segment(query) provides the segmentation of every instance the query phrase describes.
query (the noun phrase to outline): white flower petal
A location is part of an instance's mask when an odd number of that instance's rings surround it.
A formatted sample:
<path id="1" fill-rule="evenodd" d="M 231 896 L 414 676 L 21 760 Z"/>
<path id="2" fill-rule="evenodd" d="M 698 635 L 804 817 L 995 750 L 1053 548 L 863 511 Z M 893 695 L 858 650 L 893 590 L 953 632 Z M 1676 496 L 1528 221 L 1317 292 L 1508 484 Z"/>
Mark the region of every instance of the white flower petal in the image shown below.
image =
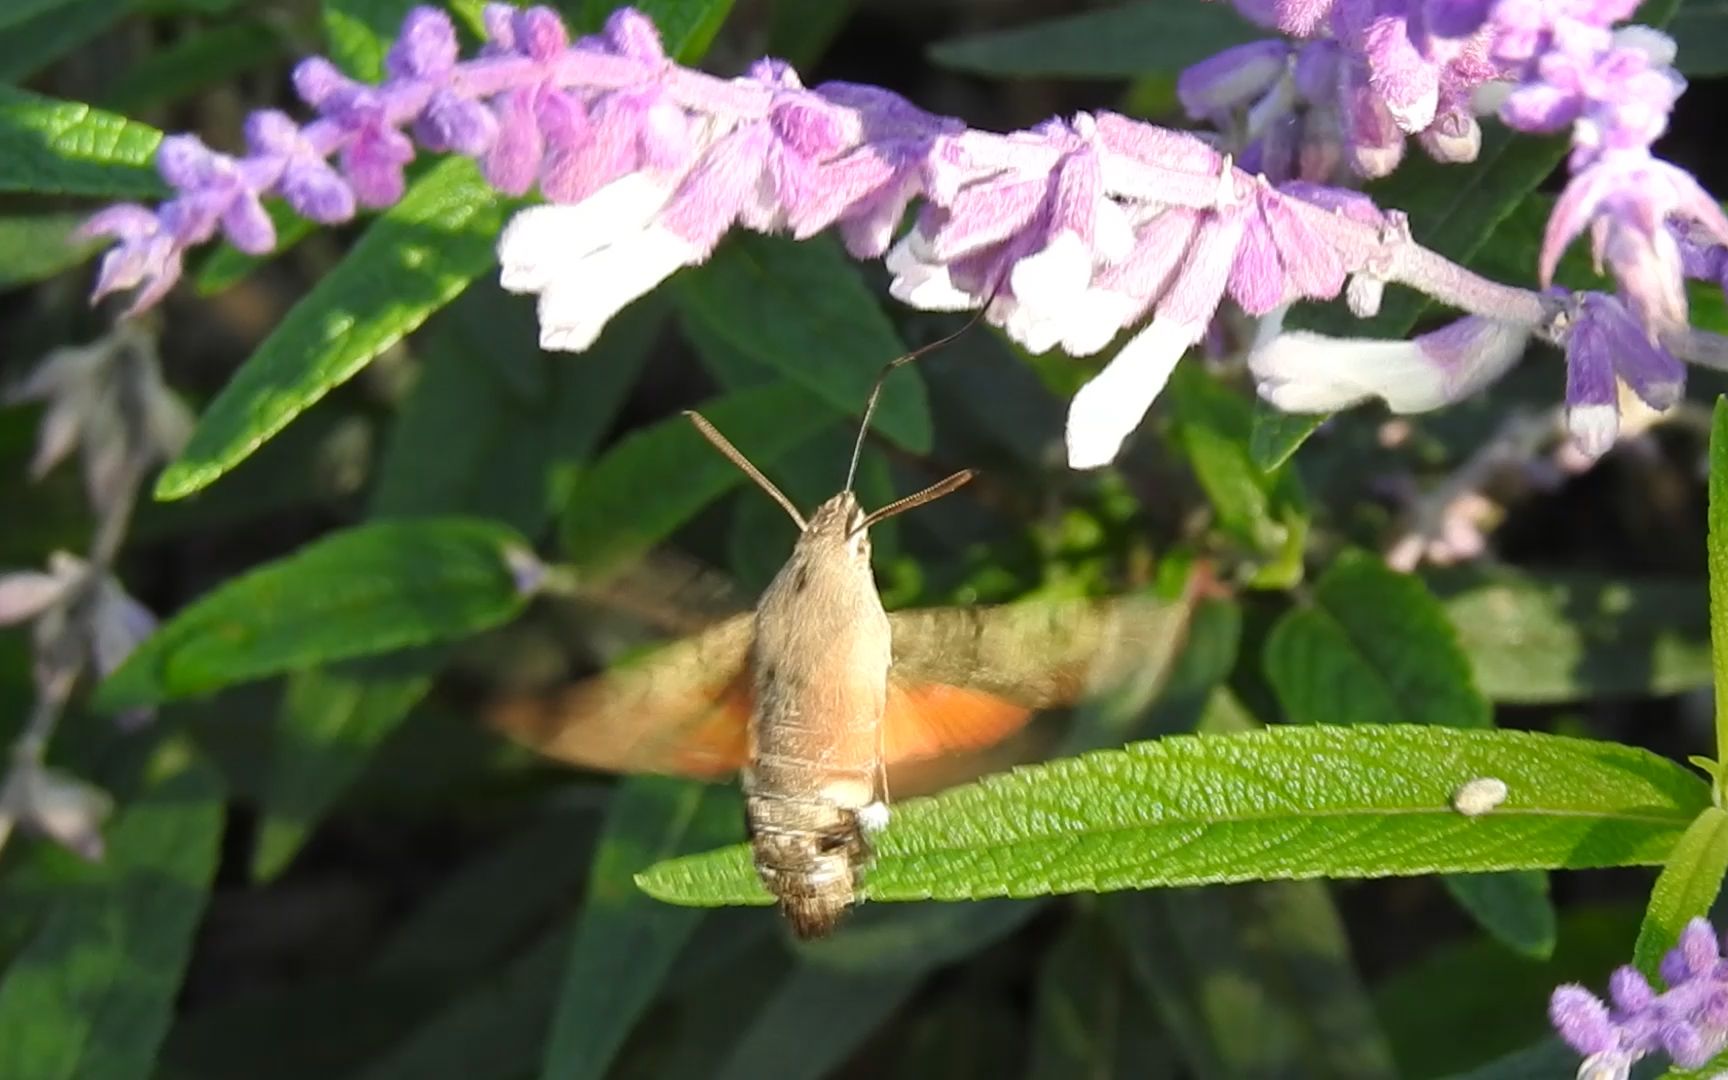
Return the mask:
<path id="1" fill-rule="evenodd" d="M 102 857 L 103 843 L 99 827 L 112 810 L 112 800 L 105 792 L 66 773 L 44 767 L 34 761 L 24 760 L 13 767 L 0 794 L 0 808 L 8 816 L 24 824 L 86 859 L 98 860 Z"/>
<path id="2" fill-rule="evenodd" d="M 1636 49 L 1644 53 L 1654 67 L 1666 67 L 1672 65 L 1677 55 L 1677 43 L 1672 36 L 1648 26 L 1634 24 L 1621 27 L 1614 31 L 1613 44 L 1617 47 L 1624 47 Z"/>
<path id="3" fill-rule="evenodd" d="M 602 188 L 579 203 L 538 205 L 518 212 L 506 226 L 498 242 L 501 286 L 512 292 L 540 292 L 555 283 L 572 265 L 609 246 L 634 243 L 634 237 L 646 230 L 672 194 L 669 186 L 642 173 L 631 173 Z"/>
<path id="4" fill-rule="evenodd" d="M 980 298 L 955 286 L 945 264 L 931 259 L 927 242 L 915 228 L 893 246 L 884 257 L 884 265 L 894 276 L 889 285 L 890 294 L 902 302 L 921 310 L 942 311 L 968 310 L 978 307 Z"/>
<path id="5" fill-rule="evenodd" d="M 1255 378 L 1260 397 L 1287 413 L 1329 411 L 1360 404 L 1384 390 L 1397 393 L 1437 395 L 1442 373 L 1424 358 L 1416 343 L 1405 341 L 1334 338 L 1306 331 L 1283 332 L 1256 346 L 1249 356 L 1249 367 Z"/>
<path id="6" fill-rule="evenodd" d="M 1100 197 L 1096 203 L 1094 230 L 1094 245 L 1097 257 L 1102 263 L 1111 264 L 1122 262 L 1132 254 L 1136 238 L 1133 227 L 1133 221 L 1126 210 L 1112 198 Z"/>
<path id="7" fill-rule="evenodd" d="M 652 225 L 634 237 L 599 250 L 566 265 L 555 280 L 542 291 L 538 306 L 541 348 L 558 351 L 581 351 L 591 346 L 610 319 L 626 305 L 646 294 L 681 267 L 695 263 L 703 254 L 700 248 L 667 230 Z"/>
<path id="8" fill-rule="evenodd" d="M 76 446 L 81 426 L 81 397 L 69 395 L 52 398 L 40 421 L 35 452 L 29 466 L 28 473 L 32 480 L 39 480 L 68 455 Z"/>
<path id="9" fill-rule="evenodd" d="M 1076 469 L 1098 468 L 1114 459 L 1126 437 L 1138 427 L 1150 405 L 1164 387 L 1177 361 L 1205 329 L 1156 317 L 1119 351 L 1104 370 L 1076 393 L 1069 410 L 1066 436 L 1069 464 Z"/>
<path id="10" fill-rule="evenodd" d="M 1610 403 L 1595 404 L 1569 407 L 1566 411 L 1566 425 L 1572 437 L 1572 445 L 1592 461 L 1604 455 L 1615 444 L 1619 429 L 1619 415 L 1617 407 Z"/>
<path id="11" fill-rule="evenodd" d="M 0 625 L 12 625 L 34 617 L 51 605 L 64 593 L 67 582 L 55 576 L 34 571 L 21 571 L 0 575 Z"/>
<path id="12" fill-rule="evenodd" d="M 1413 341 L 1335 338 L 1300 330 L 1278 334 L 1256 344 L 1248 359 L 1260 396 L 1279 409 L 1292 412 L 1315 412 L 1342 409 L 1378 396 L 1396 413 L 1424 412 L 1457 401 L 1497 378 L 1521 355 L 1529 336 L 1529 327 L 1483 319 L 1466 319 Z"/>
<path id="13" fill-rule="evenodd" d="M 1092 254 L 1080 236 L 1070 230 L 1062 230 L 1055 235 L 1042 250 L 1015 263 L 1009 274 L 1009 283 L 1014 295 L 1023 305 L 1041 309 L 1058 309 L 1070 303 L 1084 291 L 1090 282 L 1093 267 Z"/>
<path id="14" fill-rule="evenodd" d="M 1067 354 L 1075 357 L 1091 355 L 1105 348 L 1125 325 L 1139 314 L 1145 301 L 1124 294 L 1102 289 L 1091 289 L 1076 299 L 1071 316 L 1065 323 L 1061 344 Z"/>

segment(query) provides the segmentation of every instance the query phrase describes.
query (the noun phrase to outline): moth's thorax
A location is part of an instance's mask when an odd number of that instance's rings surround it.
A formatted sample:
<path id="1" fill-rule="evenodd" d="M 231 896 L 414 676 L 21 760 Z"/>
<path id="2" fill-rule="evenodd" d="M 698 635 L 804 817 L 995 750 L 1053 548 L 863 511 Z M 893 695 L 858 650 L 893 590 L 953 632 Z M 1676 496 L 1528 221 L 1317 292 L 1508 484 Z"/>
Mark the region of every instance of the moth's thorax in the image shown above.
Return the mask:
<path id="1" fill-rule="evenodd" d="M 762 596 L 756 612 L 753 654 L 759 718 L 768 713 L 783 714 L 802 729 L 825 733 L 839 727 L 865 727 L 873 732 L 882 715 L 891 650 L 888 624 L 870 563 L 869 537 L 854 530 L 862 515 L 851 493 L 842 493 L 816 510 L 789 559 Z"/>
<path id="2" fill-rule="evenodd" d="M 878 799 L 881 724 L 885 707 L 891 650 L 889 626 L 872 573 L 868 537 L 856 528 L 863 515 L 851 493 L 842 493 L 816 510 L 786 564 L 764 593 L 757 609 L 752 654 L 756 705 L 749 729 L 749 764 L 743 776 L 757 870 L 802 937 L 826 933 L 853 899 L 865 847 L 856 812 Z"/>

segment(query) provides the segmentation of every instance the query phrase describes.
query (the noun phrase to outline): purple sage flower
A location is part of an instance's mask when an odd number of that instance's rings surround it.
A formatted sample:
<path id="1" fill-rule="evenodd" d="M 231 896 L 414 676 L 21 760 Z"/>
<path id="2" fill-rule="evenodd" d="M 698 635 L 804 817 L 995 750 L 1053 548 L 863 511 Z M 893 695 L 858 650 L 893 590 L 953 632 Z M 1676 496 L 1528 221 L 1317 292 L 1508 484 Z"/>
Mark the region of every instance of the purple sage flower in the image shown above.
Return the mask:
<path id="1" fill-rule="evenodd" d="M 682 68 L 665 55 L 652 23 L 629 8 L 613 14 L 602 34 L 572 41 L 551 9 L 486 6 L 487 42 L 478 56 L 462 59 L 448 15 L 427 7 L 410 12 L 378 86 L 356 84 L 316 57 L 297 67 L 294 85 L 319 116 L 301 128 L 274 112 L 252 118 L 246 155 L 229 159 L 188 140 L 165 142 L 159 166 L 177 194 L 155 211 L 127 205 L 100 212 L 87 227 L 119 242 L 104 258 L 96 293 L 137 287 L 135 309 L 158 301 L 179 274 L 184 248 L 221 233 L 250 250 L 270 244 L 259 200 L 279 195 L 308 217 L 331 221 L 398 198 L 414 147 L 470 155 L 499 190 L 546 199 L 514 216 L 497 244 L 504 287 L 536 295 L 544 349 L 584 350 L 618 311 L 683 267 L 701 263 L 733 227 L 803 238 L 833 227 L 856 257 L 886 256 L 895 297 L 925 310 L 977 309 L 1026 349 L 1087 355 L 1115 348 L 1109 363 L 1075 398 L 1069 416 L 1069 461 L 1079 468 L 1106 464 L 1137 425 L 1187 347 L 1203 340 L 1226 297 L 1254 316 L 1298 300 L 1346 295 L 1357 313 L 1372 313 L 1387 282 L 1408 284 L 1485 320 L 1424 337 L 1402 361 L 1416 383 L 1397 388 L 1359 364 L 1330 380 L 1278 371 L 1264 383 L 1277 397 L 1446 401 L 1493 378 L 1531 331 L 1555 339 L 1551 323 L 1565 304 L 1480 279 L 1414 244 L 1402 217 L 1354 193 L 1294 179 L 1390 169 L 1411 135 L 1448 161 L 1475 153 L 1474 91 L 1510 61 L 1489 55 L 1491 24 L 1474 3 L 1401 0 L 1242 0 L 1254 18 L 1307 38 L 1297 46 L 1262 43 L 1183 79 L 1183 100 L 1208 116 L 1246 115 L 1247 148 L 1239 162 L 1202 139 L 1103 112 L 1049 120 L 1029 130 L 999 135 L 926 113 L 885 89 L 838 82 L 806 87 L 786 64 L 763 59 L 732 80 Z M 1624 227 L 1603 233 L 1603 257 L 1650 280 L 1686 258 L 1664 221 L 1586 188 L 1578 214 L 1608 206 Z M 1637 310 L 1672 310 L 1653 284 L 1625 289 Z M 1663 173 L 1682 216 L 1694 195 Z M 916 202 L 915 225 L 896 241 L 895 226 Z M 1564 35 L 1543 29 L 1535 45 Z"/>
<path id="2" fill-rule="evenodd" d="M 1621 383 L 1653 409 L 1664 410 L 1677 403 L 1684 389 L 1685 367 L 1662 346 L 1653 342 L 1627 305 L 1612 295 L 1586 292 L 1577 300 L 1565 330 L 1567 425 L 1578 448 L 1591 458 L 1604 454 L 1614 443 L 1620 430 L 1620 389 Z"/>
<path id="3" fill-rule="evenodd" d="M 1274 40 L 1233 47 L 1186 70 L 1178 83 L 1179 96 L 1191 117 L 1212 121 L 1249 171 L 1264 173 L 1275 181 L 1296 178 L 1324 184 L 1385 175 L 1401 162 L 1407 139 L 1413 136 L 1436 161 L 1473 161 L 1481 143 L 1474 94 L 1502 70 L 1489 57 L 1490 31 L 1478 21 L 1464 34 L 1443 35 L 1433 31 L 1418 0 L 1347 0 L 1312 2 L 1237 3 L 1250 18 L 1304 40 L 1293 46 Z"/>
<path id="4" fill-rule="evenodd" d="M 1625 1080 L 1634 1064 L 1651 1054 L 1666 1054 L 1678 1067 L 1695 1068 L 1705 1065 L 1728 1044 L 1728 962 L 1723 961 L 1715 932 L 1705 918 L 1694 918 L 1683 930 L 1676 946 L 1662 960 L 1659 971 L 1667 989 L 1659 994 L 1633 966 L 1620 967 L 1610 979 L 1608 1003 L 1576 984 L 1562 985 L 1555 990 L 1550 1001 L 1550 1017 L 1561 1038 L 1585 1057 L 1577 1076 L 1600 1080 Z"/>

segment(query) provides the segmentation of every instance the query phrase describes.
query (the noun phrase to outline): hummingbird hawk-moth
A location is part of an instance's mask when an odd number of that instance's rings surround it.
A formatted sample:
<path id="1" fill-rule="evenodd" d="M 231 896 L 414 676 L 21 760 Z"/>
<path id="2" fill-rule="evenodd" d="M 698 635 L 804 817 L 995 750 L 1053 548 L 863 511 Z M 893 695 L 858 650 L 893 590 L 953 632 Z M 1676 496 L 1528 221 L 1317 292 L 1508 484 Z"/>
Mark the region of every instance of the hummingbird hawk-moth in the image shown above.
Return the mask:
<path id="1" fill-rule="evenodd" d="M 782 507 L 801 530 L 794 550 L 754 608 L 660 649 L 644 660 L 550 692 L 507 694 L 487 711 L 490 724 L 544 755 L 604 771 L 668 773 L 713 780 L 740 771 L 756 870 L 800 939 L 825 936 L 855 902 L 872 832 L 886 823 L 891 780 L 945 756 L 980 751 L 1019 731 L 1037 710 L 1076 701 L 1105 653 L 1119 655 L 1137 639 L 1169 636 L 1168 609 L 1110 600 L 885 612 L 873 574 L 868 529 L 882 520 L 941 497 L 972 479 L 967 470 L 869 513 L 851 491 L 859 453 L 882 382 L 879 378 L 868 402 L 844 488 L 807 517 L 703 418 L 687 414 L 703 435 Z"/>

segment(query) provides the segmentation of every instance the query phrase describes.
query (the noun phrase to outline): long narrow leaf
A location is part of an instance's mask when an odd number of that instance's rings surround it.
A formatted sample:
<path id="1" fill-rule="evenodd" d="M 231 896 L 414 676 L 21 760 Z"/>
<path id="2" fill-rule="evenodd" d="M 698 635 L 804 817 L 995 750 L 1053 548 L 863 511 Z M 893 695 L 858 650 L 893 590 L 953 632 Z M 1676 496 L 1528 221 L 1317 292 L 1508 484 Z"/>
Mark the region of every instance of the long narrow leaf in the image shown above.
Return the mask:
<path id="1" fill-rule="evenodd" d="M 1692 918 L 1706 916 L 1719 895 L 1728 864 L 1728 812 L 1711 805 L 1698 816 L 1675 847 L 1658 878 L 1634 948 L 1634 964 L 1649 977 L 1656 977 L 1662 956 L 1675 945 L 1684 926 Z"/>
<path id="2" fill-rule="evenodd" d="M 413 522 L 384 522 L 336 533 L 287 558 L 231 580 L 187 607 L 143 643 L 102 686 L 97 700 L 109 709 L 129 708 L 202 693 L 263 676 L 465 636 L 505 621 L 521 610 L 527 601 L 517 575 L 527 544 L 514 530 L 479 519 L 448 518 Z"/>
<path id="3" fill-rule="evenodd" d="M 1522 732 L 1368 725 L 1275 728 L 1238 735 L 1170 738 L 1035 766 L 903 806 L 880 840 L 863 894 L 873 900 L 963 899 L 1307 877 L 1366 877 L 1523 869 L 1648 865 L 1663 860 L 1708 799 L 1708 789 L 1682 767 L 1642 750 L 1610 743 Z M 769 904 L 742 846 L 656 865 L 636 879 L 649 894 L 673 902 L 702 905 Z M 1464 782 L 1498 777 L 1510 790 L 1504 805 L 1482 816 L 1455 811 L 1451 799 Z"/>
<path id="4" fill-rule="evenodd" d="M 632 887 L 631 876 L 644 860 L 699 848 L 736 834 L 740 817 L 736 797 L 727 789 L 658 777 L 637 777 L 626 780 L 615 790 L 594 860 L 585 903 L 578 918 L 544 1054 L 541 1075 L 548 1080 L 573 1080 L 602 1077 L 633 1025 L 661 985 L 703 913 L 655 904 Z"/>
<path id="5" fill-rule="evenodd" d="M 220 778 L 181 741 L 165 742 L 148 766 L 144 789 L 107 829 L 107 852 L 102 866 L 78 869 L 58 892 L 55 903 L 6 970 L 0 985 L 0 1076 L 48 1080 L 94 1077 L 143 1080 L 152 1075 L 157 1048 L 166 1032 L 216 866 L 223 819 Z"/>

